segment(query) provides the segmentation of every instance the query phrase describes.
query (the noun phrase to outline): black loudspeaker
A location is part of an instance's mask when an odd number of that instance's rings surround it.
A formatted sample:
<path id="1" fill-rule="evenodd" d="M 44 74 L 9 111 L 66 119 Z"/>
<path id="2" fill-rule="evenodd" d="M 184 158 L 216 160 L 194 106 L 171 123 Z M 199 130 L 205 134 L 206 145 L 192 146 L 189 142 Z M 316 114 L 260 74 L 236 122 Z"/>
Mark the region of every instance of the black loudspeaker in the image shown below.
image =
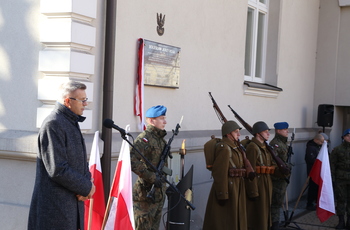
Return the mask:
<path id="1" fill-rule="evenodd" d="M 328 104 L 320 104 L 318 107 L 318 111 L 317 122 L 318 126 L 327 127 L 332 127 L 333 123 L 334 105 Z"/>

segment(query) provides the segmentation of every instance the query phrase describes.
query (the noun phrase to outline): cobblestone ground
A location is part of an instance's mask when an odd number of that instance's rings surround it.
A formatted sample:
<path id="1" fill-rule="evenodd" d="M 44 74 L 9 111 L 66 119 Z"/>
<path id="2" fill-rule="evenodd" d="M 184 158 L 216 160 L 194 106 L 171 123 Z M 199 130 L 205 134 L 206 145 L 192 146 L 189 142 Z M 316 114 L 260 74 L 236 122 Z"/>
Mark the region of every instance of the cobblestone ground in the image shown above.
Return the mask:
<path id="1" fill-rule="evenodd" d="M 282 209 L 281 214 L 281 222 L 280 229 L 283 230 L 297 229 L 308 230 L 326 230 L 335 229 L 335 227 L 338 223 L 338 218 L 336 215 L 332 216 L 327 220 L 325 222 L 321 223 L 316 214 L 316 211 L 309 211 L 305 209 L 306 205 L 306 195 L 298 203 L 297 207 L 295 207 L 295 202 L 289 204 L 289 213 L 287 221 L 287 225 L 286 227 L 284 214 Z M 289 219 L 293 211 L 294 209 L 292 220 Z"/>

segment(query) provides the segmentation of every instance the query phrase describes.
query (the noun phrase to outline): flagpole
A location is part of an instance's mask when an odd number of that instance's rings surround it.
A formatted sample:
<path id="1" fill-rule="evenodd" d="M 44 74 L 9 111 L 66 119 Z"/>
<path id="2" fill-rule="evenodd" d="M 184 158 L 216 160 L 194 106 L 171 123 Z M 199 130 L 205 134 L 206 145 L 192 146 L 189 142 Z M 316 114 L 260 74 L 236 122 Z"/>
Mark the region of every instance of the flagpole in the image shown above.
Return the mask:
<path id="1" fill-rule="evenodd" d="M 104 230 L 106 224 L 110 211 L 112 203 L 112 198 L 111 194 L 112 190 L 109 191 L 109 196 L 106 209 L 102 225 L 101 230 Z M 115 179 L 115 177 L 113 177 L 112 185 L 114 185 Z"/>
<path id="2" fill-rule="evenodd" d="M 89 210 L 88 225 L 88 230 L 91 230 L 92 216 L 93 211 L 93 207 L 94 199 L 92 198 L 90 199 Z"/>
<path id="3" fill-rule="evenodd" d="M 298 205 L 299 201 L 300 201 L 301 197 L 305 191 L 309 181 L 310 177 L 309 175 L 306 180 L 299 196 L 292 212 L 290 217 L 288 221 L 285 222 L 285 227 L 289 225 L 291 222 L 295 210 Z"/>
<path id="4" fill-rule="evenodd" d="M 111 198 L 113 197 L 109 196 L 107 205 L 103 221 L 101 229 L 104 230 L 107 220 L 108 217 L 110 212 L 111 204 L 112 202 L 111 201 L 112 199 Z M 114 184 L 114 179 L 113 182 L 112 184 Z"/>
<path id="5" fill-rule="evenodd" d="M 289 212 L 288 201 L 289 203 L 287 191 L 286 189 L 285 196 L 285 205 L 286 203 L 285 217 L 288 217 L 284 219 L 287 221 L 288 220 Z"/>

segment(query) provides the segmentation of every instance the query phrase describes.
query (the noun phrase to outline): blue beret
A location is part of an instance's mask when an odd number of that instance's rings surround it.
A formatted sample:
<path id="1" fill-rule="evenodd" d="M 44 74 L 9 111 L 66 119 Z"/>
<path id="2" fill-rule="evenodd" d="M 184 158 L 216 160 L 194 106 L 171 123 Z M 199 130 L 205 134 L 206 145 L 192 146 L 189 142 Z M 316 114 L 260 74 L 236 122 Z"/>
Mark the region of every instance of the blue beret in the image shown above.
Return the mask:
<path id="1" fill-rule="evenodd" d="M 166 107 L 161 105 L 156 105 L 158 106 L 154 106 L 148 109 L 146 113 L 146 117 L 153 118 L 161 116 L 165 116 L 167 109 Z"/>
<path id="2" fill-rule="evenodd" d="M 287 129 L 289 126 L 290 125 L 286 122 L 278 122 L 274 124 L 275 129 Z"/>
<path id="3" fill-rule="evenodd" d="M 350 134 L 350 129 L 346 129 L 348 130 L 345 130 L 342 137 L 343 137 L 348 134 Z"/>

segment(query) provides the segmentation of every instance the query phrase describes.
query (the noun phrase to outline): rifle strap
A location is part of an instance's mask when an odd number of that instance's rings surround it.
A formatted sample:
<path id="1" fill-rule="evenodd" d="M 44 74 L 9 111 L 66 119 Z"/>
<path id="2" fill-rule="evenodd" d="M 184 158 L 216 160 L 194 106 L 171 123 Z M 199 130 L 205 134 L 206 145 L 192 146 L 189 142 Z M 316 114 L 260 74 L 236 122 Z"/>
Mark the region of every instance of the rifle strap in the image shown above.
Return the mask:
<path id="1" fill-rule="evenodd" d="M 255 142 L 251 142 L 253 143 L 257 146 L 258 152 L 258 156 L 260 159 L 260 166 L 264 166 L 264 164 L 261 151 L 259 145 L 258 146 Z"/>
<path id="2" fill-rule="evenodd" d="M 231 164 L 233 168 L 237 168 L 237 167 L 234 163 L 232 159 L 232 152 L 231 147 L 227 145 L 229 152 L 230 152 L 229 161 Z"/>

